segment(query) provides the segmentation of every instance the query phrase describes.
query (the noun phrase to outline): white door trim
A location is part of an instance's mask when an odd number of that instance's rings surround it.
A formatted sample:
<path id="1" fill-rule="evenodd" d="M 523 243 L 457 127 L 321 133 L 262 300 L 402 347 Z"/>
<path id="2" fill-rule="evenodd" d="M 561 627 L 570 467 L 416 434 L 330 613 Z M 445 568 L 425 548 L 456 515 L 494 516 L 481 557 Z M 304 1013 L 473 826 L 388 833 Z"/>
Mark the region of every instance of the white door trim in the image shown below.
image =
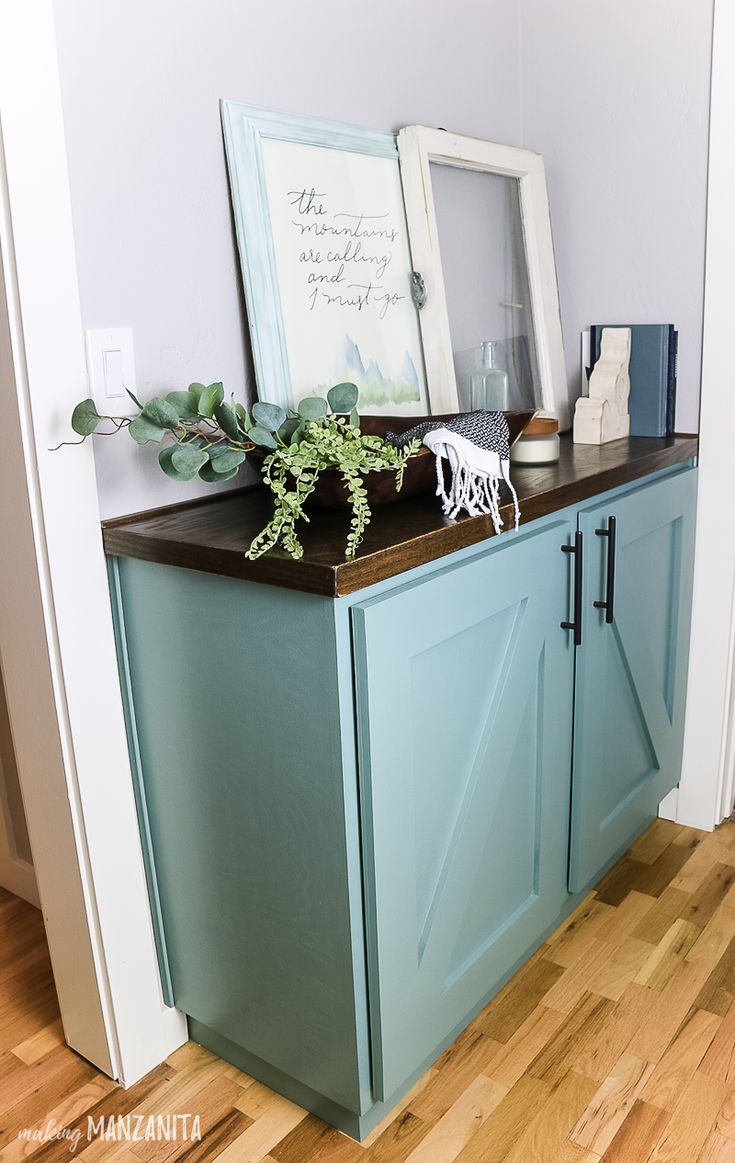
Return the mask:
<path id="1" fill-rule="evenodd" d="M 37 907 L 41 907 L 33 865 L 18 852 L 13 831 L 12 820 L 2 780 L 2 773 L 0 770 L 0 881 L 2 887 Z"/>
<path id="2" fill-rule="evenodd" d="M 71 213 L 52 0 L 4 0 L 0 8 L 0 242 L 6 300 L 4 345 L 0 337 L 3 391 L 8 384 L 10 421 L 0 465 L 3 553 L 0 562 L 0 654 L 32 849 L 66 1035 L 76 1050 L 128 1085 L 138 1079 L 186 1039 L 185 1018 L 163 1003 L 129 765 L 91 447 L 48 451 L 69 433 L 68 419 L 73 404 L 88 393 Z"/>
<path id="3" fill-rule="evenodd" d="M 62 708 L 57 702 L 53 672 L 59 668 L 51 659 L 53 609 L 44 542 L 42 508 L 28 416 L 24 368 L 22 328 L 19 311 L 4 152 L 0 136 L 0 380 L 6 417 L 4 454 L 0 461 L 0 534 L 4 551 L 0 560 L 0 660 L 31 845 L 36 854 L 35 867 L 66 1040 L 104 1071 L 117 1076 L 119 1067 L 103 1002 L 96 942 L 91 933 L 75 816 L 76 805 L 68 787 L 61 733 Z M 3 98 L 0 92 L 0 121 L 3 116 Z"/>
<path id="4" fill-rule="evenodd" d="M 732 815 L 735 807 L 735 599 L 733 605 L 733 628 L 731 638 L 731 653 L 729 667 L 729 687 L 726 712 L 727 718 L 723 756 L 723 765 L 721 787 L 720 818 L 724 819 Z"/>
<path id="5" fill-rule="evenodd" d="M 2 887 L 39 908 L 40 904 L 33 865 L 19 855 L 14 843 L 12 828 L 9 824 L 9 812 L 3 788 L 0 782 L 0 879 Z"/>
<path id="6" fill-rule="evenodd" d="M 735 283 L 732 276 L 735 259 L 735 152 L 732 145 L 732 123 L 735 116 L 735 73 L 731 67 L 735 48 L 735 0 L 715 0 L 713 49 L 702 385 L 700 424 L 700 462 L 691 653 L 682 775 L 677 795 L 666 801 L 664 815 L 695 827 L 711 829 L 731 812 L 735 795 L 733 697 L 733 667 L 735 656 L 735 515 L 733 503 L 732 434 L 735 429 L 735 392 L 733 388 L 733 320 L 735 316 Z"/>
<path id="7" fill-rule="evenodd" d="M 40 908 L 40 903 L 34 869 L 28 857 L 28 841 L 24 833 L 20 844 L 18 840 L 19 827 L 27 831 L 25 812 L 22 802 L 17 802 L 19 786 L 15 761 L 15 751 L 11 736 L 1 665 L 0 666 L 0 883 L 2 887 Z M 0 332 L 5 338 L 0 337 L 1 352 L 7 351 L 7 315 L 4 311 L 2 294 L 0 292 Z M 0 370 L 4 371 L 4 356 L 0 353 Z M 4 523 L 0 517 L 0 535 Z"/>

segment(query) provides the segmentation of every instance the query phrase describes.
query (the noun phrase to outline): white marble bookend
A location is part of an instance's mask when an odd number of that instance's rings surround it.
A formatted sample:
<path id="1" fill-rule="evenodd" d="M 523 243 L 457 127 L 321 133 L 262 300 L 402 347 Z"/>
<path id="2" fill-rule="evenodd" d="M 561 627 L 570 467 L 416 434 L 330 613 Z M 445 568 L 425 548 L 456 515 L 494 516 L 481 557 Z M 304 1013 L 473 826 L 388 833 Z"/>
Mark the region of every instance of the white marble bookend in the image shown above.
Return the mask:
<path id="1" fill-rule="evenodd" d="M 603 328 L 600 355 L 589 379 L 589 395 L 576 401 L 573 434 L 574 442 L 584 444 L 603 444 L 629 435 L 630 425 L 628 406 L 630 391 L 629 367 L 631 344 L 631 328 Z"/>

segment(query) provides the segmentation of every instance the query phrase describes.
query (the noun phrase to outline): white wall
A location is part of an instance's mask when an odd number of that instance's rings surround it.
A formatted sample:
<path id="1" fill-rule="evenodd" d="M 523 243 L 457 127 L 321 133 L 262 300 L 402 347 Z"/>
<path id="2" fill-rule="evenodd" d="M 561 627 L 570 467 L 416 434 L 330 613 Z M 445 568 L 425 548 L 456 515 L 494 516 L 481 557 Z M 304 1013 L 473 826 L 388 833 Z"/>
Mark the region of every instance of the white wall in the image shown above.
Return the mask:
<path id="1" fill-rule="evenodd" d="M 579 332 L 592 322 L 676 322 L 680 332 L 677 430 L 697 431 L 701 358 L 710 67 L 713 0 L 521 0 L 523 59 L 523 145 L 545 154 L 568 371 L 575 388 L 579 373 Z"/>
<path id="2" fill-rule="evenodd" d="M 230 0 L 56 0 L 55 5 L 84 326 L 133 325 L 140 391 L 178 387 L 192 379 L 220 379 L 240 397 L 253 393 L 218 114 L 220 96 L 389 130 L 419 121 L 538 150 L 546 153 L 569 376 L 577 386 L 579 330 L 591 322 L 629 316 L 642 320 L 675 320 L 681 328 L 680 429 L 696 428 L 700 346 L 711 0 L 466 0 L 417 4 L 417 0 L 376 0 L 361 8 L 336 0 L 262 2 Z M 151 449 L 141 452 L 125 437 L 98 443 L 97 466 L 103 516 L 176 501 L 211 486 L 182 486 L 162 476 Z"/>

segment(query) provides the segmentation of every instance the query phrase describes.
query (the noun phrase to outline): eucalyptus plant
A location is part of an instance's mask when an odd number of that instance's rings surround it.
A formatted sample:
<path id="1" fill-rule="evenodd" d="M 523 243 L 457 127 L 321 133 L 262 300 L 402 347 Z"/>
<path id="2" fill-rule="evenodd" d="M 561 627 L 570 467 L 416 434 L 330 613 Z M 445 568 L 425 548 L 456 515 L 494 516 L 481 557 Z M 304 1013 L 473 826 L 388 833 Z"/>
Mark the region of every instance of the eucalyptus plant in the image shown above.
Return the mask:
<path id="1" fill-rule="evenodd" d="M 194 382 L 185 390 L 154 397 L 143 404 L 128 392 L 139 413 L 135 416 L 101 416 L 91 398 L 76 405 L 70 423 L 83 442 L 89 435 L 113 435 L 125 429 L 138 444 L 161 444 L 158 459 L 163 472 L 177 481 L 188 481 L 197 477 L 211 484 L 234 478 L 250 454 L 262 464 L 263 479 L 274 497 L 274 511 L 271 520 L 249 547 L 246 556 L 253 560 L 277 545 L 298 560 L 304 553 L 296 531 L 297 520 L 310 520 L 304 509 L 322 471 L 335 470 L 340 474 L 350 502 L 352 514 L 345 555 L 353 557 L 371 517 L 363 474 L 388 469 L 395 471 L 397 491 L 401 489 L 406 461 L 421 447 L 417 440 L 399 450 L 380 437 L 361 434 L 357 410 L 358 388 L 352 383 L 340 383 L 329 390 L 326 399 L 318 396 L 305 397 L 294 411 L 266 402 L 254 403 L 250 412 L 233 399 L 225 401 L 222 382 L 206 385 Z"/>

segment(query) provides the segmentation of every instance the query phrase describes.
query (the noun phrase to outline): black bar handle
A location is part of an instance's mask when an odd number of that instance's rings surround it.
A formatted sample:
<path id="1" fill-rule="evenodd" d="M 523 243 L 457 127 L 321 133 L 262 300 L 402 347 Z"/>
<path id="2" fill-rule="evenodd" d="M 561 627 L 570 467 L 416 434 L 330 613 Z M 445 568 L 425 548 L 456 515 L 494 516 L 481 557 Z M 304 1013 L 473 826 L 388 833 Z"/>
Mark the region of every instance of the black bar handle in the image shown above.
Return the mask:
<path id="1" fill-rule="evenodd" d="M 595 530 L 596 536 L 608 537 L 608 546 L 606 580 L 606 596 L 604 601 L 597 601 L 593 603 L 596 608 L 605 610 L 605 621 L 608 625 L 614 622 L 614 607 L 616 560 L 616 517 L 611 515 L 608 519 L 607 528 Z"/>
<path id="2" fill-rule="evenodd" d="M 575 647 L 582 645 L 582 623 L 583 613 L 582 600 L 583 578 L 583 534 L 579 530 L 575 535 L 574 545 L 565 544 L 561 546 L 562 552 L 574 554 L 575 558 L 574 567 L 574 618 L 572 622 L 562 621 L 560 625 L 565 630 L 573 631 Z"/>

